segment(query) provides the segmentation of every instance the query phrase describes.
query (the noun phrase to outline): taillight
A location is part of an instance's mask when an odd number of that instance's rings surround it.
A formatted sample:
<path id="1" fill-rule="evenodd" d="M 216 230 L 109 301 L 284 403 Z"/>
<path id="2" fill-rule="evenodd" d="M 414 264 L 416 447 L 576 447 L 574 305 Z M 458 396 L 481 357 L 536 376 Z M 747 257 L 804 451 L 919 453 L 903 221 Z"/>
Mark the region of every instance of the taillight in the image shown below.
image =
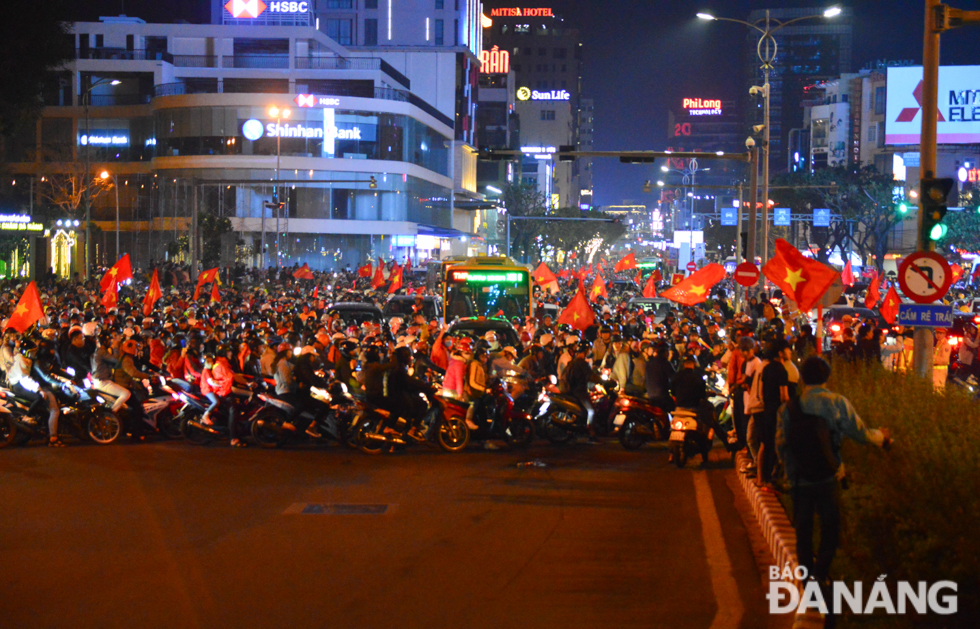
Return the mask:
<path id="1" fill-rule="evenodd" d="M 831 331 L 836 334 L 837 333 L 838 333 L 842 330 L 842 326 L 839 324 L 835 323 L 830 326 Z"/>
<path id="2" fill-rule="evenodd" d="M 954 347 L 958 345 L 962 339 L 959 337 L 951 336 L 948 340 L 949 345 Z"/>

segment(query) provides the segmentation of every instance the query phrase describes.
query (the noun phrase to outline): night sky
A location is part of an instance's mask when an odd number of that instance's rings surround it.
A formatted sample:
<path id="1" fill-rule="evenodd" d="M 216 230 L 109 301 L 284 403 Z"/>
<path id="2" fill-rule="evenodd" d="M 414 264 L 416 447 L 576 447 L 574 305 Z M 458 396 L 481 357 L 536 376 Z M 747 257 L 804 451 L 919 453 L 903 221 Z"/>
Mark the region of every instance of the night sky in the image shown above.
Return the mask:
<path id="1" fill-rule="evenodd" d="M 751 10 L 761 8 L 832 6 L 833 2 L 777 0 L 768 3 L 748 0 L 566 0 L 514 1 L 513 6 L 551 6 L 580 28 L 584 44 L 583 96 L 595 99 L 595 149 L 600 150 L 663 150 L 666 146 L 667 109 L 687 95 L 735 100 L 741 84 L 741 66 L 747 27 L 731 23 L 699 21 L 694 14 L 705 9 L 719 16 L 745 19 Z M 851 0 L 838 3 L 853 8 L 853 64 L 855 70 L 878 59 L 921 61 L 924 0 Z M 77 14 L 70 19 L 96 19 L 100 15 L 125 13 L 153 22 L 183 20 L 191 22 L 206 22 L 210 13 L 208 0 L 126 0 L 83 2 L 75 3 Z M 603 159 L 595 162 L 595 204 L 617 204 L 626 198 L 646 203 L 641 187 L 645 179 L 656 179 L 655 166 L 620 164 L 617 160 Z M 968 27 L 942 35 L 942 63 L 951 65 L 980 64 L 976 42 L 980 40 L 980 27 Z M 980 0 L 951 0 L 952 5 L 965 10 L 980 10 Z"/>

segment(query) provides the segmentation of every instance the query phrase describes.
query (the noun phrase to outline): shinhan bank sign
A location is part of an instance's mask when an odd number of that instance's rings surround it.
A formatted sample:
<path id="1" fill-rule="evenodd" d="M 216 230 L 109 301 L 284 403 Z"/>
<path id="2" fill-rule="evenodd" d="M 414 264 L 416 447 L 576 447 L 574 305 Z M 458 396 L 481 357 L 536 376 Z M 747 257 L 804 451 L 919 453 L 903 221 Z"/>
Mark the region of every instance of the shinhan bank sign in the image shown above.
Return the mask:
<path id="1" fill-rule="evenodd" d="M 319 139 L 323 140 L 323 156 L 333 156 L 336 152 L 336 140 L 362 140 L 362 129 L 358 126 L 338 127 L 336 119 L 336 110 L 332 108 L 323 108 L 324 120 L 322 126 L 303 123 L 289 123 L 263 122 L 257 119 L 251 119 L 244 122 L 242 126 L 242 134 L 247 140 L 256 141 L 263 137 L 276 138 L 286 138 Z"/>

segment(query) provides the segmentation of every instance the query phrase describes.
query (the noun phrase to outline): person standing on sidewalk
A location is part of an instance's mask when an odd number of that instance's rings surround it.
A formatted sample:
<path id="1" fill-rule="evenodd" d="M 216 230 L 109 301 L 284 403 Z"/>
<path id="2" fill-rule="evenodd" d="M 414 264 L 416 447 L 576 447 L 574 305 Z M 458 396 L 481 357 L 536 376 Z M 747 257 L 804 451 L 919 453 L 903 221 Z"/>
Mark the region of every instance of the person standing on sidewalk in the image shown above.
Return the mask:
<path id="1" fill-rule="evenodd" d="M 839 544 L 840 532 L 841 481 L 844 477 L 840 449 L 843 438 L 847 437 L 858 443 L 888 448 L 892 441 L 888 431 L 867 428 L 848 399 L 823 387 L 831 375 L 831 366 L 823 359 L 814 355 L 806 360 L 800 370 L 803 387 L 801 394 L 780 408 L 777 422 L 776 449 L 792 488 L 794 526 L 797 538 L 798 563 L 806 568 L 809 576 L 824 585 L 828 580 L 830 567 Z M 820 547 L 815 558 L 813 550 L 814 515 L 820 518 Z"/>

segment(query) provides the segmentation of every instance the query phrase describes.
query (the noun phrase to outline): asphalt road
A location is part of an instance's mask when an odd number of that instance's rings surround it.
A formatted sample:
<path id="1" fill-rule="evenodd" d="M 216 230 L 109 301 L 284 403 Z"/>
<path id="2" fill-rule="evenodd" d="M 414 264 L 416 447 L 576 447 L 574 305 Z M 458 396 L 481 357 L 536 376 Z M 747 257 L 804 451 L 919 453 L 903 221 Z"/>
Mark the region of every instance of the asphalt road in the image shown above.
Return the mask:
<path id="1" fill-rule="evenodd" d="M 271 451 L 176 443 L 0 450 L 0 627 L 6 628 L 423 627 L 695 628 L 766 627 L 767 618 L 761 581 L 729 480 L 734 473 L 727 463 L 678 470 L 666 463 L 666 451 L 652 446 L 631 454 L 615 443 L 555 447 L 539 441 L 527 452 L 472 450 L 455 456 L 424 448 L 373 458 L 341 447 Z M 518 463 L 538 459 L 545 467 L 520 467 Z"/>

